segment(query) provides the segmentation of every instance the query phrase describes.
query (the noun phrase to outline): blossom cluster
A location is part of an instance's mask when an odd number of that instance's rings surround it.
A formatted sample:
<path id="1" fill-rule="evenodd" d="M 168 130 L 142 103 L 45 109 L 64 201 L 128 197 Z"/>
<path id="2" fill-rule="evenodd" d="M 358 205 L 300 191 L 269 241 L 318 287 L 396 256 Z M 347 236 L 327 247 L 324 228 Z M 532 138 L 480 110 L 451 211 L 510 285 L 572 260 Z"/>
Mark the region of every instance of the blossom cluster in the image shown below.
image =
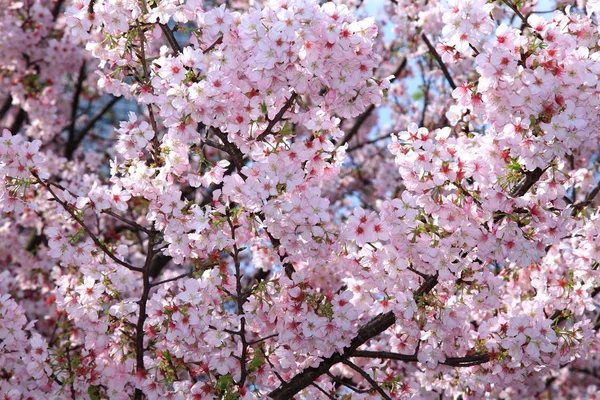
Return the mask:
<path id="1" fill-rule="evenodd" d="M 598 131 L 600 127 L 597 5 L 590 1 L 586 11 L 562 7 L 546 18 L 534 12 L 532 2 L 462 0 L 421 2 L 389 1 L 386 30 L 363 3 L 273 0 L 254 5 L 243 2 L 96 0 L 51 1 L 24 0 L 0 18 L 0 78 L 8 84 L 0 90 L 0 121 L 12 129 L 2 131 L 0 148 L 0 397 L 125 399 L 381 398 L 592 398 L 597 392 L 599 349 L 600 241 Z M 401 36 L 388 42 L 384 34 L 390 30 Z M 120 97 L 128 106 L 110 110 Z"/>

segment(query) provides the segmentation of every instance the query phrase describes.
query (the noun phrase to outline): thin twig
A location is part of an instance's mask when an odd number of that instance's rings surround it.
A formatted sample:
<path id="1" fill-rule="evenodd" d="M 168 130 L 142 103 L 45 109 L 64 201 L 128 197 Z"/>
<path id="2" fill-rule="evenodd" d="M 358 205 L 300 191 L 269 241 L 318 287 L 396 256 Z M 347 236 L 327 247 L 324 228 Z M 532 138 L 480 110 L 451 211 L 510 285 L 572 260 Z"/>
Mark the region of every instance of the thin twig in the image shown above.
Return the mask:
<path id="1" fill-rule="evenodd" d="M 591 204 L 600 191 L 600 180 L 586 196 L 584 200 L 580 202 L 573 204 L 573 210 L 571 214 L 573 216 L 574 216 L 582 209 L 587 206 Z"/>
<path id="2" fill-rule="evenodd" d="M 521 184 L 514 187 L 510 194 L 513 197 L 520 197 L 526 194 L 531 187 L 540 179 L 543 174 L 550 166 L 545 167 L 547 168 L 542 169 L 538 167 L 532 171 L 526 172 L 525 177 Z"/>
<path id="3" fill-rule="evenodd" d="M 531 28 L 531 26 L 527 21 L 527 20 L 516 6 L 516 5 L 511 2 L 508 0 L 501 0 L 504 4 L 508 6 L 521 20 L 524 26 L 530 28 Z"/>
<path id="4" fill-rule="evenodd" d="M 368 381 L 375 390 L 386 400 L 391 400 L 391 398 L 381 387 L 368 373 L 361 368 L 356 365 L 349 360 L 344 360 L 343 363 L 351 368 L 360 374 L 364 379 Z"/>
<path id="5" fill-rule="evenodd" d="M 148 247 L 145 261 L 143 269 L 143 283 L 142 294 L 138 303 L 139 310 L 138 313 L 138 319 L 136 325 L 135 347 L 136 351 L 136 372 L 139 374 L 145 374 L 144 355 L 144 324 L 147 317 L 146 310 L 151 288 L 149 271 L 152 264 L 152 260 L 155 254 L 154 246 L 157 233 L 156 231 L 152 231 L 149 236 L 148 241 Z M 137 388 L 134 393 L 134 400 L 140 400 L 143 398 L 143 393 L 141 389 Z"/>
<path id="6" fill-rule="evenodd" d="M 375 109 L 375 105 L 370 105 L 364 112 L 357 117 L 355 122 L 351 129 L 336 143 L 335 147 L 337 148 L 349 142 L 358 132 L 360 128 Z M 407 59 L 403 58 L 401 62 L 393 74 L 394 76 L 390 81 L 390 83 L 394 82 L 399 76 L 406 67 L 407 65 Z"/>
<path id="7" fill-rule="evenodd" d="M 266 139 L 266 137 L 272 134 L 272 130 L 277 123 L 282 119 L 286 111 L 290 108 L 297 97 L 298 96 L 296 92 L 292 92 L 291 96 L 288 99 L 282 108 L 269 123 L 267 127 L 256 139 L 258 141 L 262 141 Z"/>
<path id="8" fill-rule="evenodd" d="M 379 314 L 359 328 L 358 332 L 349 345 L 342 353 L 335 353 L 331 356 L 322 360 L 318 366 L 308 368 L 299 373 L 287 382 L 271 392 L 268 396 L 277 400 L 289 399 L 299 392 L 307 387 L 320 376 L 327 373 L 332 366 L 349 358 L 357 349 L 372 338 L 383 332 L 396 323 L 396 317 L 392 311 Z M 415 297 L 422 296 L 431 291 L 438 282 L 437 275 L 432 275 L 422 283 L 420 287 L 414 292 Z"/>
<path id="9" fill-rule="evenodd" d="M 359 149 L 367 145 L 376 143 L 382 140 L 383 140 L 387 139 L 391 137 L 391 133 L 386 133 L 375 138 L 359 144 L 348 148 L 345 153 L 349 153 Z"/>
<path id="10" fill-rule="evenodd" d="M 254 345 L 269 339 L 272 338 L 279 336 L 277 335 L 279 334 L 275 333 L 259 339 L 252 341 L 248 342 L 247 344 L 250 346 Z"/>
<path id="11" fill-rule="evenodd" d="M 314 381 L 311 385 L 315 387 L 321 392 L 328 398 L 332 400 L 335 400 L 335 397 L 326 392 L 326 391 L 317 384 Z"/>
<path id="12" fill-rule="evenodd" d="M 356 393 L 367 393 L 372 392 L 376 389 L 373 388 L 369 389 L 359 389 L 353 385 L 352 385 L 340 378 L 328 372 L 327 374 L 333 381 L 339 385 L 343 385 L 351 390 Z"/>
<path id="13" fill-rule="evenodd" d="M 283 386 L 286 382 L 277 371 L 275 368 L 275 367 L 262 347 L 259 347 L 259 349 L 267 362 L 271 368 L 272 371 L 279 380 Z"/>
<path id="14" fill-rule="evenodd" d="M 75 129 L 76 123 L 77 113 L 79 106 L 79 100 L 81 92 L 83 87 L 83 83 L 86 77 L 86 61 L 83 61 L 80 68 L 78 77 L 73 96 L 71 108 L 71 122 L 69 126 L 67 143 L 66 150 L 72 149 L 71 144 L 75 139 Z M 71 158 L 73 154 L 73 151 L 67 151 L 67 159 Z"/>
<path id="15" fill-rule="evenodd" d="M 86 135 L 103 116 L 122 98 L 120 97 L 113 97 L 110 101 L 103 106 L 87 123 L 75 136 L 74 134 L 74 140 L 67 145 L 66 152 L 66 157 L 71 158 L 73 154 Z"/>
<path id="16" fill-rule="evenodd" d="M 376 351 L 356 350 L 351 357 L 369 358 L 388 359 L 406 362 L 419 362 L 417 354 L 407 355 L 398 353 L 383 351 Z M 459 357 L 448 357 L 442 362 L 439 364 L 455 367 L 467 367 L 486 363 L 490 361 L 490 355 L 487 353 L 482 353 L 469 356 Z"/>
<path id="17" fill-rule="evenodd" d="M 182 49 L 178 42 L 177 41 L 172 30 L 165 24 L 159 23 L 159 25 L 169 44 L 176 56 L 182 53 Z"/>
<path id="18" fill-rule="evenodd" d="M 102 210 L 101 212 L 105 214 L 109 215 L 133 227 L 138 230 L 148 234 L 150 233 L 150 231 L 136 222 L 128 219 L 117 214 L 110 210 Z"/>
<path id="19" fill-rule="evenodd" d="M 53 197 L 71 216 L 78 224 L 82 226 L 97 246 L 110 258 L 115 262 L 120 265 L 130 270 L 138 272 L 142 272 L 144 270 L 142 268 L 136 267 L 126 262 L 121 260 L 114 255 L 95 235 L 83 221 L 73 211 L 71 206 L 59 198 L 49 185 L 42 180 L 36 172 L 32 171 L 32 175 L 36 178 L 37 182 L 47 189 Z"/>
<path id="20" fill-rule="evenodd" d="M 422 33 L 421 36 L 423 40 L 428 48 L 430 53 L 434 57 L 442 71 L 447 81 L 452 89 L 456 89 L 456 85 L 453 80 L 452 76 L 451 76 L 447 67 L 435 49 L 435 48 L 431 43 L 425 34 L 426 33 Z"/>
<path id="21" fill-rule="evenodd" d="M 214 49 L 217 45 L 221 44 L 223 40 L 223 36 L 221 34 L 218 39 L 212 44 L 202 51 L 204 53 L 206 53 Z"/>
<path id="22" fill-rule="evenodd" d="M 152 282 L 150 285 L 151 287 L 155 287 L 166 283 L 175 281 L 185 277 L 191 276 L 193 273 L 193 271 L 187 273 L 176 276 L 172 278 L 170 278 L 156 282 Z"/>

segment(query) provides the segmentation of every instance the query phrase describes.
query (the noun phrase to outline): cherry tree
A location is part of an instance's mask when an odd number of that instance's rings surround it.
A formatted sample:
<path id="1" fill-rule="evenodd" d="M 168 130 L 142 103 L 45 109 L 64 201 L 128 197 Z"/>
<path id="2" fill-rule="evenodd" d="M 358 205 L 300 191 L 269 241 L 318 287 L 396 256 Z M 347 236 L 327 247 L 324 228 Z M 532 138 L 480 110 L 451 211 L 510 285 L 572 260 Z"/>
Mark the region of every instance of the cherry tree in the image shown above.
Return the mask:
<path id="1" fill-rule="evenodd" d="M 268 1 L 135 0 L 0 0 L 0 225 L 0 399 L 285 399 L 596 398 L 600 390 L 600 215 L 597 198 L 600 189 L 600 59 L 599 2 L 595 0 L 538 5 L 535 0 L 361 1 L 272 0 Z"/>

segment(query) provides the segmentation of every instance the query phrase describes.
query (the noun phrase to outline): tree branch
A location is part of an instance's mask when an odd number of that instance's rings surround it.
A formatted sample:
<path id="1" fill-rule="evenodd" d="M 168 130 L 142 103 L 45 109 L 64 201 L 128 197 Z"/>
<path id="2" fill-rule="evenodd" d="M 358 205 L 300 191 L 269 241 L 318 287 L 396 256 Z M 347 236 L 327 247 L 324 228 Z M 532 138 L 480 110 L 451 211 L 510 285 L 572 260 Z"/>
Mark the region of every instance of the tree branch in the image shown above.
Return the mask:
<path id="1" fill-rule="evenodd" d="M 182 53 L 182 49 L 175 37 L 173 31 L 165 24 L 160 23 L 157 25 L 159 25 L 169 44 L 176 56 Z"/>
<path id="2" fill-rule="evenodd" d="M 22 109 L 24 108 L 19 108 L 14 120 L 9 129 L 12 134 L 12 135 L 16 135 L 23 125 L 27 119 L 27 113 Z"/>
<path id="3" fill-rule="evenodd" d="M 123 217 L 117 214 L 110 210 L 102 210 L 101 213 L 109 215 L 129 225 L 137 230 L 141 231 L 147 234 L 151 231 L 136 222 Z"/>
<path id="4" fill-rule="evenodd" d="M 327 374 L 336 384 L 345 386 L 351 390 L 356 393 L 367 393 L 372 392 L 376 389 L 371 388 L 369 389 L 360 389 L 355 386 L 352 384 L 350 384 L 350 382 L 354 383 L 351 379 L 347 378 L 341 378 L 332 374 L 329 371 Z"/>
<path id="5" fill-rule="evenodd" d="M 364 112 L 357 117 L 354 124 L 350 130 L 340 140 L 335 146 L 337 148 L 349 142 L 358 132 L 360 128 L 375 109 L 375 105 L 370 105 Z M 407 64 L 407 59 L 404 57 L 402 61 L 399 65 L 394 73 L 394 78 L 390 79 L 390 83 L 397 79 L 402 72 L 405 68 Z"/>
<path id="6" fill-rule="evenodd" d="M 78 134 L 74 135 L 74 139 L 72 142 L 68 142 L 66 150 L 65 155 L 67 159 L 71 159 L 75 151 L 86 135 L 95 125 L 121 98 L 122 97 L 113 97 L 110 101 L 103 106 L 88 122 L 84 127 L 84 128 L 80 130 Z"/>
<path id="7" fill-rule="evenodd" d="M 220 129 L 212 127 L 212 132 L 220 139 L 223 144 L 223 147 L 215 147 L 227 153 L 232 157 L 232 161 L 235 166 L 239 174 L 244 180 L 246 177 L 241 171 L 245 163 L 244 159 L 244 155 L 239 148 L 229 141 L 227 134 L 221 131 Z M 213 146 L 213 144 L 210 145 Z"/>
<path id="8" fill-rule="evenodd" d="M 386 400 L 391 400 L 391 398 L 367 372 L 350 361 L 346 360 L 342 362 L 360 374 L 364 379 L 368 381 L 371 386 Z"/>
<path id="9" fill-rule="evenodd" d="M 145 261 L 142 272 L 143 274 L 143 286 L 141 298 L 138 302 L 139 309 L 138 314 L 138 319 L 136 325 L 136 335 L 135 339 L 136 357 L 136 372 L 141 375 L 145 374 L 144 355 L 144 324 L 147 316 L 146 313 L 147 303 L 152 286 L 150 282 L 150 276 L 149 272 L 155 252 L 154 248 L 156 232 L 152 231 L 149 235 L 147 252 Z M 134 395 L 134 400 L 141 400 L 143 396 L 142 389 L 136 388 Z"/>
<path id="10" fill-rule="evenodd" d="M 311 367 L 304 370 L 295 376 L 288 382 L 280 386 L 269 394 L 269 397 L 278 400 L 290 399 L 296 394 L 310 385 L 321 375 L 327 373 L 332 366 L 349 358 L 352 357 L 357 348 L 395 324 L 396 320 L 394 313 L 390 311 L 376 316 L 361 327 L 349 346 L 345 348 L 342 354 L 336 353 L 325 359 L 316 367 Z M 414 294 L 416 296 L 422 296 L 431 291 L 438 282 L 437 275 L 433 275 L 424 281 Z"/>
<path id="11" fill-rule="evenodd" d="M 261 141 L 265 140 L 267 136 L 273 134 L 272 130 L 277 123 L 282 119 L 286 111 L 290 108 L 297 97 L 297 93 L 293 92 L 282 108 L 269 123 L 267 127 L 256 139 L 257 141 Z"/>
<path id="12" fill-rule="evenodd" d="M 375 336 L 386 330 L 394 324 L 396 320 L 393 312 L 389 312 L 378 315 L 372 319 L 360 328 L 357 335 L 352 341 L 349 347 L 346 348 L 343 354 L 335 353 L 331 356 L 323 360 L 317 367 L 313 367 L 306 369 L 295 376 L 288 382 L 270 393 L 269 397 L 278 400 L 290 399 L 297 393 L 309 386 L 313 382 L 321 375 L 327 373 L 332 366 L 350 357 L 354 350 Z"/>
<path id="13" fill-rule="evenodd" d="M 571 216 L 576 216 L 578 212 L 584 208 L 592 203 L 600 191 L 600 180 L 586 196 L 584 200 L 577 203 L 573 204 L 573 210 L 571 214 Z"/>
<path id="14" fill-rule="evenodd" d="M 532 171 L 528 171 L 525 175 L 525 178 L 520 185 L 515 186 L 510 194 L 513 197 L 520 197 L 526 194 L 531 187 L 540 179 L 543 174 L 549 167 L 542 169 L 538 167 Z"/>
<path id="15" fill-rule="evenodd" d="M 3 118 L 8 111 L 12 108 L 12 101 L 13 99 L 11 95 L 9 94 L 5 100 L 5 101 L 0 109 L 0 120 L 3 119 Z"/>
<path id="16" fill-rule="evenodd" d="M 310 384 L 315 387 L 321 392 L 328 398 L 332 400 L 335 400 L 335 397 L 326 392 L 326 391 L 317 384 L 313 382 L 313 383 Z"/>
<path id="17" fill-rule="evenodd" d="M 527 21 L 527 20 L 516 6 L 516 5 L 511 2 L 508 0 L 501 0 L 504 4 L 508 6 L 521 20 L 523 24 L 523 26 L 530 28 L 532 28 L 531 27 Z"/>
<path id="18" fill-rule="evenodd" d="M 72 146 L 71 144 L 75 139 L 75 129 L 77 114 L 79 107 L 79 100 L 81 92 L 83 88 L 83 83 L 86 77 L 86 62 L 84 61 L 81 65 L 75 89 L 73 96 L 71 108 L 71 122 L 68 128 L 67 150 Z M 73 152 L 67 153 L 67 158 L 71 159 Z"/>
<path id="19" fill-rule="evenodd" d="M 456 85 L 453 80 L 446 65 L 445 64 L 425 34 L 426 33 L 422 33 L 421 36 L 428 48 L 430 53 L 434 57 L 442 71 L 447 81 L 452 89 L 456 89 Z"/>
<path id="20" fill-rule="evenodd" d="M 54 199 L 56 201 L 62 206 L 64 210 L 68 212 L 71 216 L 88 234 L 97 246 L 110 258 L 116 263 L 130 270 L 138 272 L 142 272 L 143 268 L 136 267 L 118 258 L 104 245 L 81 219 L 74 213 L 71 206 L 59 198 L 49 185 L 42 180 L 37 173 L 32 171 L 32 175 L 36 178 L 37 182 L 47 189 Z"/>
<path id="21" fill-rule="evenodd" d="M 419 362 L 418 358 L 416 354 L 412 355 L 407 355 L 398 353 L 383 351 L 364 351 L 358 350 L 353 353 L 352 357 L 368 358 L 389 359 L 406 362 Z M 459 357 L 448 357 L 444 362 L 440 362 L 440 364 L 454 367 L 467 367 L 486 363 L 490 361 L 490 355 L 487 353 L 482 353 L 469 356 Z"/>

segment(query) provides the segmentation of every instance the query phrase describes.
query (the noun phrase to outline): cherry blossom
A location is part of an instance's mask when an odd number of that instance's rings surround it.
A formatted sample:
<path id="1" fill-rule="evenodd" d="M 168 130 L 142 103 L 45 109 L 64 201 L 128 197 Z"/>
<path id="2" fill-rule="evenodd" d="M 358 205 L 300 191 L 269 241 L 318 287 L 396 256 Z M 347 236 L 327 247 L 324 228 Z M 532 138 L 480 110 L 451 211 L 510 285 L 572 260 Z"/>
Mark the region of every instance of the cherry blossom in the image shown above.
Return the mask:
<path id="1" fill-rule="evenodd" d="M 0 279 L 0 398 L 217 399 L 438 398 L 594 398 L 598 392 L 600 223 L 598 145 L 600 122 L 597 2 L 544 5 L 548 13 L 534 2 L 455 0 L 449 2 L 272 0 L 255 2 L 89 0 L 0 2 L 5 10 L 0 21 Z"/>

